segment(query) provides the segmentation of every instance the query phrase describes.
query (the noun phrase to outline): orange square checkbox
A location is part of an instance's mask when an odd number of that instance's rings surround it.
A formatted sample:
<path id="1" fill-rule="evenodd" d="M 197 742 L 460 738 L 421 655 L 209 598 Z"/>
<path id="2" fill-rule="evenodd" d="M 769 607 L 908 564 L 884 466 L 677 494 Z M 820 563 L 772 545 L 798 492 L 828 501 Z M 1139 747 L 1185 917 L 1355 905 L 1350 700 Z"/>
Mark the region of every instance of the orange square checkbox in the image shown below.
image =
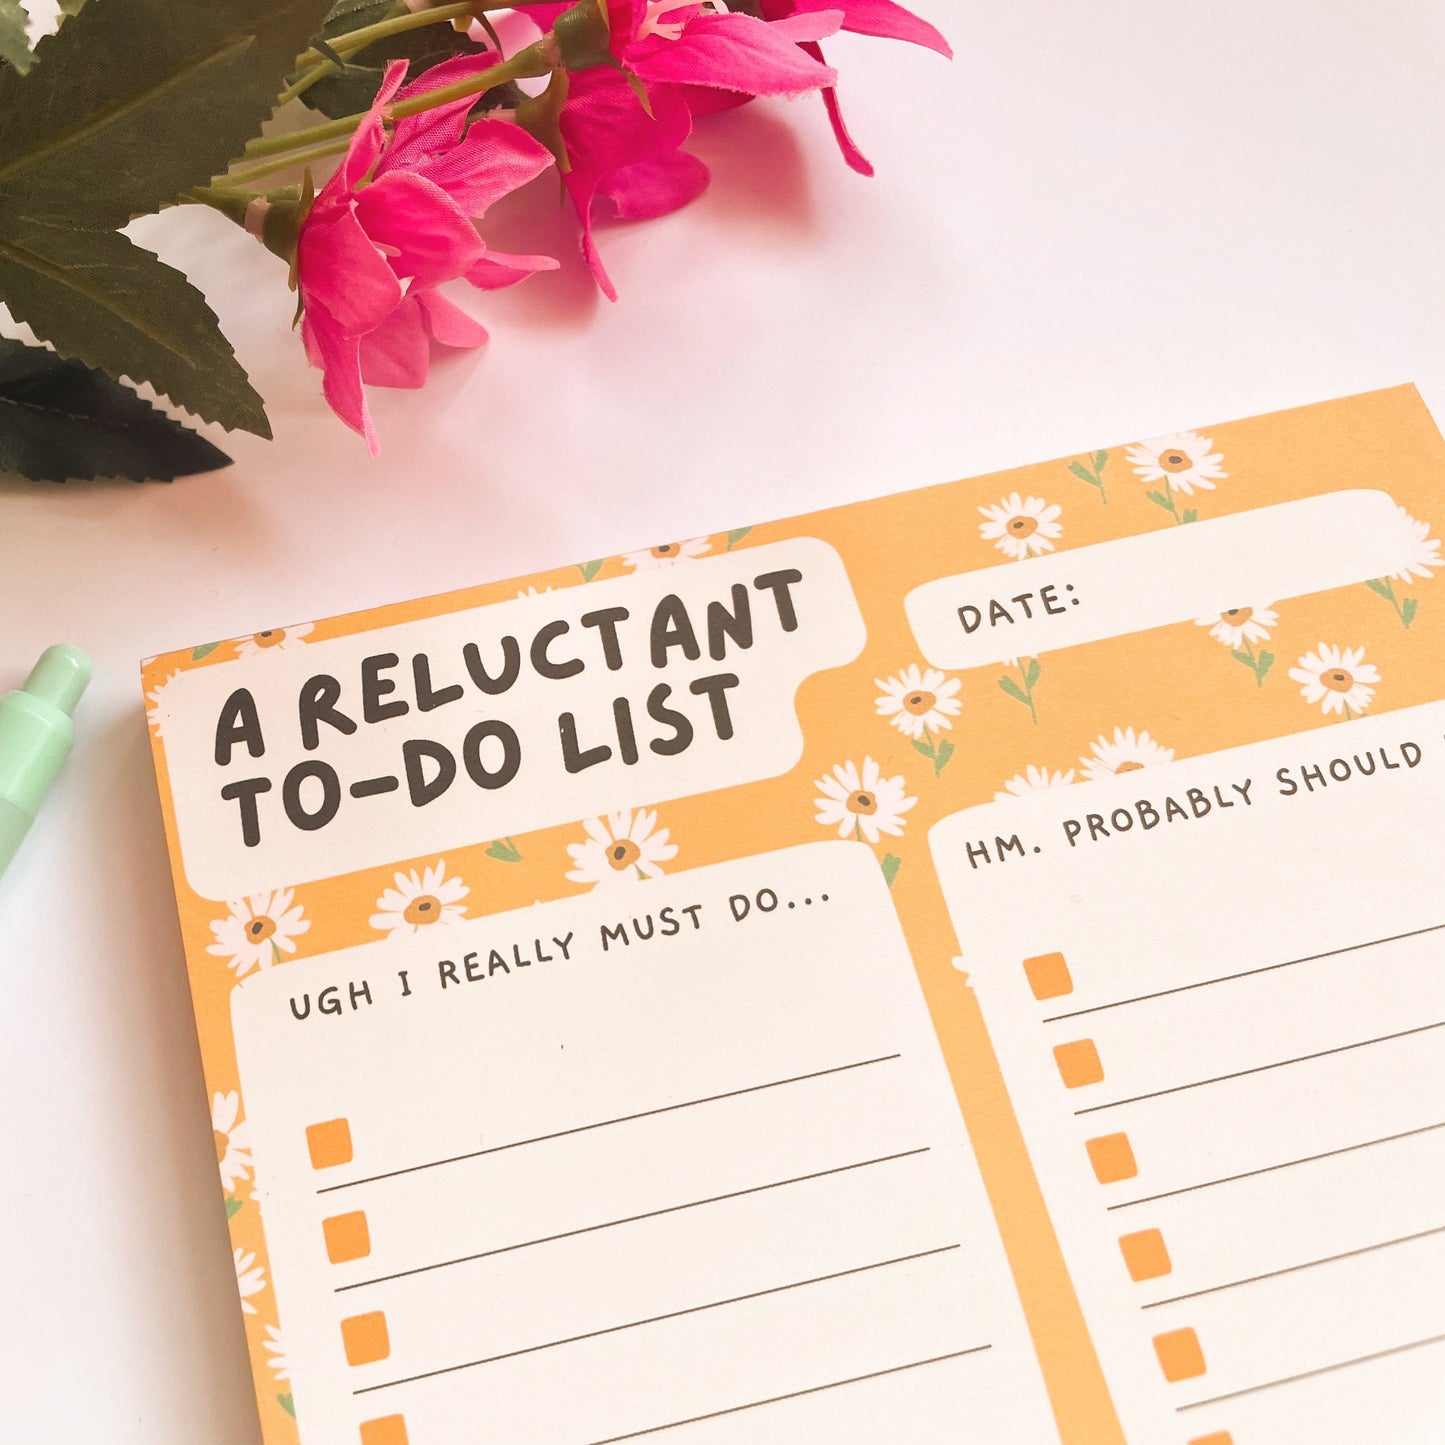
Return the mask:
<path id="1" fill-rule="evenodd" d="M 1055 1046 L 1053 1051 L 1057 1067 L 1065 1087 L 1074 1089 L 1102 1082 L 1104 1078 L 1104 1071 L 1094 1040 L 1083 1039 Z"/>
<path id="2" fill-rule="evenodd" d="M 1035 999 L 1044 1000 L 1069 994 L 1073 988 L 1073 981 L 1063 954 L 1057 952 L 1024 959 L 1023 965 L 1027 980 Z"/>
<path id="3" fill-rule="evenodd" d="M 308 1126 L 306 1134 L 313 1169 L 325 1169 L 348 1163 L 353 1159 L 353 1146 L 348 1119 L 339 1118 Z"/>
<path id="4" fill-rule="evenodd" d="M 1086 1149 L 1094 1172 L 1099 1182 L 1105 1184 L 1121 1181 L 1138 1175 L 1138 1167 L 1127 1135 L 1122 1132 L 1093 1138 L 1086 1142 Z"/>
<path id="5" fill-rule="evenodd" d="M 1229 1431 L 1218 1431 L 1205 1436 L 1195 1437 L 1189 1441 L 1186 1445 L 1234 1445 L 1233 1436 Z"/>
<path id="6" fill-rule="evenodd" d="M 1172 1263 L 1163 1237 L 1159 1229 L 1150 1229 L 1122 1236 L 1119 1240 L 1119 1246 L 1131 1278 L 1137 1282 L 1161 1277 L 1171 1273 Z"/>
<path id="7" fill-rule="evenodd" d="M 364 1422 L 360 1428 L 361 1445 L 408 1445 L 408 1436 L 404 1418 L 399 1414 Z"/>
<path id="8" fill-rule="evenodd" d="M 367 1217 L 363 1211 L 356 1211 L 342 1215 L 330 1217 L 323 1221 L 323 1230 L 328 1257 L 333 1264 L 341 1264 L 368 1256 L 372 1252 Z"/>
<path id="9" fill-rule="evenodd" d="M 1196 1332 L 1191 1328 L 1184 1328 L 1154 1336 L 1153 1343 L 1165 1380 L 1176 1382 L 1202 1376 L 1206 1371 L 1206 1362 Z"/>
<path id="10" fill-rule="evenodd" d="M 390 1353 L 389 1336 L 384 1312 L 377 1311 L 343 1320 L 341 1326 L 345 1354 L 349 1364 L 356 1367 L 386 1359 Z"/>

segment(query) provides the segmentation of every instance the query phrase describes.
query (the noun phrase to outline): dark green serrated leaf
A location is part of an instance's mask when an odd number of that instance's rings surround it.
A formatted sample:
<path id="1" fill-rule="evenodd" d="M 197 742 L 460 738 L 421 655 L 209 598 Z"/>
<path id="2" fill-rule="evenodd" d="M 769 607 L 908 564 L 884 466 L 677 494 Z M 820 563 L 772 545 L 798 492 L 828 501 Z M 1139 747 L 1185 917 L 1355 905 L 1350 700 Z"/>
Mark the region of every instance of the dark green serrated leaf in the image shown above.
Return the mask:
<path id="1" fill-rule="evenodd" d="M 1387 579 L 1368 579 L 1364 584 L 1371 590 L 1381 596 L 1393 602 L 1394 596 L 1392 585 Z"/>
<path id="2" fill-rule="evenodd" d="M 408 8 L 402 0 L 336 0 L 327 15 L 321 32 L 322 38 L 333 39 L 338 36 L 406 12 Z"/>
<path id="3" fill-rule="evenodd" d="M 888 852 L 881 861 L 880 865 L 886 885 L 891 889 L 901 867 L 902 859 Z"/>
<path id="4" fill-rule="evenodd" d="M 37 480 L 56 482 L 100 476 L 163 480 L 224 467 L 230 460 L 223 452 L 107 375 L 42 348 L 0 338 L 0 468 Z"/>
<path id="5" fill-rule="evenodd" d="M 1027 691 L 1031 692 L 1038 682 L 1041 672 L 1041 666 L 1037 658 L 1032 658 L 1029 662 L 1025 671 L 1024 684 Z"/>
<path id="6" fill-rule="evenodd" d="M 26 75 L 0 69 L 0 235 L 19 218 L 110 229 L 172 202 L 182 193 L 213 178 L 259 131 L 300 52 L 324 22 L 329 0 L 105 0 L 85 6 L 35 46 L 35 62 Z"/>
<path id="7" fill-rule="evenodd" d="M 367 110 L 374 102 L 388 64 L 396 60 L 408 60 L 411 77 L 457 56 L 482 53 L 482 48 L 448 24 L 439 23 L 404 32 L 378 41 L 358 52 L 339 72 L 326 76 L 302 93 L 301 99 L 309 107 L 330 118 L 337 119 Z"/>
<path id="8" fill-rule="evenodd" d="M 28 70 L 31 60 L 29 41 L 29 15 L 18 0 L 0 0 L 0 60 L 20 72 Z"/>
<path id="9" fill-rule="evenodd" d="M 29 325 L 62 354 L 117 376 L 150 383 L 180 407 L 222 425 L 271 436 L 264 408 L 202 295 L 182 275 L 117 232 L 79 230 L 33 223 L 0 232 L 0 294 L 16 319 Z"/>
<path id="10" fill-rule="evenodd" d="M 87 0 L 59 0 L 59 9 L 62 15 L 67 16 L 72 16 L 79 12 Z"/>
<path id="11" fill-rule="evenodd" d="M 1418 598 L 1410 597 L 1403 602 L 1401 609 L 1402 622 L 1406 628 L 1410 627 L 1417 614 L 1419 605 Z"/>
<path id="12" fill-rule="evenodd" d="M 1028 707 L 1028 698 L 1025 692 L 1013 678 L 1007 675 L 998 678 L 998 685 L 1003 692 L 1011 698 L 1023 704 Z"/>

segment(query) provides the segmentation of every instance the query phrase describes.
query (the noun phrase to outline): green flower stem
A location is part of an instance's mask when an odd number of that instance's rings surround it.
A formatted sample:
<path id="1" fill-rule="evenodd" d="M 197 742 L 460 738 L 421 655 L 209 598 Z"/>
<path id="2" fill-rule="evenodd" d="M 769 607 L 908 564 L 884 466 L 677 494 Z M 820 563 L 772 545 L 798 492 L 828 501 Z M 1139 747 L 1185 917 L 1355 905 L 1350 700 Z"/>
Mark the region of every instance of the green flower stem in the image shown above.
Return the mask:
<path id="1" fill-rule="evenodd" d="M 433 24 L 448 22 L 488 9 L 507 8 L 499 4 L 458 3 L 445 5 L 388 19 L 337 36 L 330 46 L 336 53 L 348 56 L 356 53 L 379 40 Z M 315 49 L 309 49 L 297 57 L 294 69 L 300 71 L 328 59 L 323 53 Z"/>
<path id="2" fill-rule="evenodd" d="M 241 168 L 218 179 L 211 188 L 199 188 L 203 190 L 241 188 L 249 186 L 252 181 L 298 166 L 343 153 L 349 144 L 350 136 L 342 136 L 335 139 L 301 149 L 257 165 Z"/>
<path id="3" fill-rule="evenodd" d="M 387 108 L 393 118 L 410 116 L 484 92 L 507 81 L 545 76 L 553 70 L 554 48 L 546 37 L 506 61 L 468 78 L 417 95 Z M 368 114 L 363 112 L 287 134 L 257 138 L 246 146 L 243 156 L 247 160 L 286 156 L 285 165 L 271 168 L 278 169 L 345 149 L 345 143 Z M 254 174 L 268 174 L 259 168 L 245 167 L 231 173 L 227 183 L 239 181 Z M 323 143 L 341 141 L 334 150 L 320 150 Z"/>

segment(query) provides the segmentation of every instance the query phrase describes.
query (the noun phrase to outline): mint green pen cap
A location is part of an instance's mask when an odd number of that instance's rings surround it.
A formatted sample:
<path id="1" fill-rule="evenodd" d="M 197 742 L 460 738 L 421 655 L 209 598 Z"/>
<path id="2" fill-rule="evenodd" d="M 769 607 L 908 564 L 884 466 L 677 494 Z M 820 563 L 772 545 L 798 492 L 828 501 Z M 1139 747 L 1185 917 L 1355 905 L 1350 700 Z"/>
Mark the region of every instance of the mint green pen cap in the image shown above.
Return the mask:
<path id="1" fill-rule="evenodd" d="M 22 689 L 0 697 L 0 874 L 4 871 L 22 841 L 73 744 L 72 713 L 92 677 L 92 667 L 87 655 L 71 645 L 58 645 L 47 649 L 36 663 Z"/>

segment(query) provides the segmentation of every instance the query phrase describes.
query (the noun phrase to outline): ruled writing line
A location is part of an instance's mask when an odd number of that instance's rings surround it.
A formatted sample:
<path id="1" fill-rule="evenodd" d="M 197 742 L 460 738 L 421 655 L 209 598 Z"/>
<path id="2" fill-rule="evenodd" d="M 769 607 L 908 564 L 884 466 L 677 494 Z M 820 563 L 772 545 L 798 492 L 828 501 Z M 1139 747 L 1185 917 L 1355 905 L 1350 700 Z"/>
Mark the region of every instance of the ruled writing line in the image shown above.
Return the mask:
<path id="1" fill-rule="evenodd" d="M 1142 1304 L 1141 1309 L 1152 1309 L 1276 1278 L 1320 1266 L 1368 1254 L 1445 1233 L 1444 1225 L 1365 1246 L 1223 1284 L 1217 1285 Z"/>
<path id="2" fill-rule="evenodd" d="M 653 1117 L 685 1109 L 897 1060 L 903 1056 L 898 1053 L 878 1057 L 661 1107 L 528 1138 L 318 1188 L 318 1196 L 387 1179 L 592 1131 L 645 1118 Z"/>
<path id="3" fill-rule="evenodd" d="M 1445 1128 L 1445 1121 L 1429 1125 L 1327 1151 L 1213 1180 L 1183 1187 L 1107 1206 L 1109 1211 L 1126 1208 L 1277 1171 L 1424 1134 Z"/>
<path id="4" fill-rule="evenodd" d="M 664 1424 L 593 1442 L 592 1445 L 613 1445 L 674 1429 L 820 1393 L 854 1384 L 861 1383 L 977 1354 L 992 1348 L 989 1343 L 967 1349 L 808 1388 Z"/>
<path id="5" fill-rule="evenodd" d="M 917 1148 L 726 1193 L 554 1234 L 365 1280 L 334 1287 L 334 1293 L 341 1293 L 565 1239 L 721 1202 L 916 1156 L 930 1152 L 931 1145 Z"/>
<path id="6" fill-rule="evenodd" d="M 360 1396 L 539 1352 L 757 1299 L 768 1297 L 834 1280 L 850 1277 L 952 1252 L 961 1248 L 960 1243 L 939 1247 L 753 1292 L 571 1336 L 356 1389 L 352 1395 Z"/>
<path id="7" fill-rule="evenodd" d="M 1287 1059 L 1235 1071 L 1210 1078 L 1174 1086 L 1110 1102 L 1074 1110 L 1077 1117 L 1161 1097 L 1327 1057 L 1385 1042 L 1393 1041 L 1445 1028 L 1445 1021 L 1440 1021 Z"/>
<path id="8" fill-rule="evenodd" d="M 1305 963 L 1312 962 L 1435 932 L 1445 930 L 1445 922 L 1379 939 L 1364 942 L 1304 957 L 1179 986 L 1151 993 L 1045 1017 L 1042 1022 L 1047 1023 L 1079 1017 L 1107 1010 L 1271 972 Z"/>
<path id="9" fill-rule="evenodd" d="M 1177 1413 L 1195 1409 L 1312 1378 L 1410 1351 L 1445 1342 L 1445 1333 L 1433 1336 L 1303 1372 L 1181 1405 L 1176 1407 Z"/>

